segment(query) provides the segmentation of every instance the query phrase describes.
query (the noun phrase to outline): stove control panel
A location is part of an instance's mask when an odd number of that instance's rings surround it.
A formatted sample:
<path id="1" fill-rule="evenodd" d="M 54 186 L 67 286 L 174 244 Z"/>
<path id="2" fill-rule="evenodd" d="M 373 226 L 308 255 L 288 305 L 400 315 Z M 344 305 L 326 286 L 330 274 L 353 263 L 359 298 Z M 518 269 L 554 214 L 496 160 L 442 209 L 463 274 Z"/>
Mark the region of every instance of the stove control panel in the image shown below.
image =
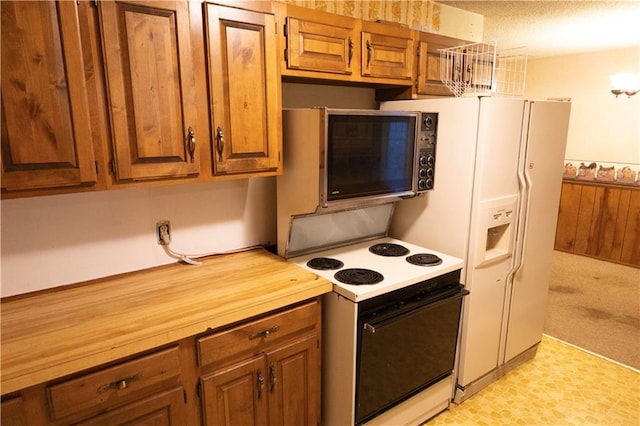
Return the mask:
<path id="1" fill-rule="evenodd" d="M 438 113 L 430 113 L 422 112 L 420 115 L 420 136 L 418 142 L 418 146 L 416 182 L 416 189 L 418 193 L 433 189 L 435 180 L 436 147 L 437 137 Z"/>

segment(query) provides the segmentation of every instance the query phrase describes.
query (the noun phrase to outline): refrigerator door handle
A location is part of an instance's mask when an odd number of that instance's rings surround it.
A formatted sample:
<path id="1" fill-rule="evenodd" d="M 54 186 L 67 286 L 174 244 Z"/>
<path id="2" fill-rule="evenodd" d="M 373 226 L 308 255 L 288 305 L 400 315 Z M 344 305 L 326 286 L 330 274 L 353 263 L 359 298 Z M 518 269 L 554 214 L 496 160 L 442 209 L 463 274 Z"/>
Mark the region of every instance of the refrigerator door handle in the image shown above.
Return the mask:
<path id="1" fill-rule="evenodd" d="M 525 186 L 522 194 L 516 239 L 517 242 L 515 252 L 516 259 L 514 263 L 514 269 L 512 272 L 512 280 L 522 267 L 523 266 L 524 250 L 524 241 L 526 237 L 527 219 L 530 208 L 530 196 L 533 183 L 532 183 L 530 174 L 525 170 L 521 173 L 524 177 Z"/>
<path id="2" fill-rule="evenodd" d="M 517 176 L 520 189 L 520 201 L 519 205 L 516 235 L 516 243 L 514 251 L 514 261 L 513 266 L 508 276 L 507 284 L 509 285 L 514 281 L 515 275 L 519 272 L 523 265 L 524 251 L 524 240 L 526 237 L 526 223 L 530 207 L 530 196 L 533 183 L 528 168 L 527 160 L 530 106 L 528 106 L 525 111 L 526 123 L 523 127 L 521 142 L 521 149 Z"/>
<path id="3" fill-rule="evenodd" d="M 505 301 L 505 306 L 509 307 L 503 312 L 503 324 L 507 325 L 502 329 L 501 333 L 499 357 L 499 364 L 506 362 L 506 343 L 509 332 L 509 319 L 511 315 L 510 309 L 516 274 L 523 268 L 524 250 L 524 240 L 526 236 L 527 220 L 527 216 L 530 204 L 530 194 L 532 182 L 526 166 L 527 160 L 529 124 L 528 118 L 530 109 L 527 104 L 523 117 L 526 123 L 522 128 L 520 152 L 518 163 L 517 176 L 520 193 L 518 208 L 518 215 L 516 220 L 515 241 L 513 253 L 514 258 L 511 268 L 506 276 Z"/>

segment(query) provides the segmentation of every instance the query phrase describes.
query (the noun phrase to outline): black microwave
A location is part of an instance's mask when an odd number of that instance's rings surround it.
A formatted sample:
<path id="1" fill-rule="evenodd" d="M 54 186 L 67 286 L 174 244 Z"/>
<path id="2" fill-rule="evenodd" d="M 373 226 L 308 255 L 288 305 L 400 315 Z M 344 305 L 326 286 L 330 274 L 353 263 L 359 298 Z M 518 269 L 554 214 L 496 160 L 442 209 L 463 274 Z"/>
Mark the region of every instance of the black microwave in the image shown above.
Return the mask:
<path id="1" fill-rule="evenodd" d="M 326 207 L 347 202 L 355 203 L 394 197 L 410 197 L 434 188 L 435 180 L 436 142 L 438 117 L 437 113 L 393 111 L 339 109 L 324 109 L 324 140 L 319 142 L 324 145 L 324 164 L 321 164 L 320 177 L 321 206 Z"/>

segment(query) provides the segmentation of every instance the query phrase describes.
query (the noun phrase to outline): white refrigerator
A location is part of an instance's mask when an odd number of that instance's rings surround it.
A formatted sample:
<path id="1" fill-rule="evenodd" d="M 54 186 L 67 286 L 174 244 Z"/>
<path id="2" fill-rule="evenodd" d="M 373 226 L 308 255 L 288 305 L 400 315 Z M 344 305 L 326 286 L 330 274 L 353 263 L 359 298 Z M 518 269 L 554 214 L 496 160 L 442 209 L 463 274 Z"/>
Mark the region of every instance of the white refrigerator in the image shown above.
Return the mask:
<path id="1" fill-rule="evenodd" d="M 469 397 L 516 366 L 533 357 L 542 336 L 561 186 L 564 157 L 571 104 L 567 102 L 549 101 L 529 101 L 517 98 L 477 97 L 383 102 L 380 109 L 397 109 L 438 113 L 434 189 L 419 197 L 397 203 L 389 235 L 464 259 L 463 281 L 470 294 L 465 300 L 461 325 L 454 400 L 459 402 Z"/>

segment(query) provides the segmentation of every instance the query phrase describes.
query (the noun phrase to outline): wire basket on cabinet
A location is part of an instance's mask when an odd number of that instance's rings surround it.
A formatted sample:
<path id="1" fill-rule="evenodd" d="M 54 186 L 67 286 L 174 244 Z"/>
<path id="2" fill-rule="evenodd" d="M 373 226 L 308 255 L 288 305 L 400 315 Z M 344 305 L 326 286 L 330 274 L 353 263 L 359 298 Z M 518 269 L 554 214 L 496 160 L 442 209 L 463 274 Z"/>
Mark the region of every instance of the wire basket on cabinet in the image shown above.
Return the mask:
<path id="1" fill-rule="evenodd" d="M 440 78 L 447 88 L 457 97 L 464 95 L 501 95 L 520 96 L 524 94 L 527 60 L 527 49 L 522 47 L 497 51 L 495 41 L 491 42 L 476 43 L 448 48 L 440 49 Z"/>

